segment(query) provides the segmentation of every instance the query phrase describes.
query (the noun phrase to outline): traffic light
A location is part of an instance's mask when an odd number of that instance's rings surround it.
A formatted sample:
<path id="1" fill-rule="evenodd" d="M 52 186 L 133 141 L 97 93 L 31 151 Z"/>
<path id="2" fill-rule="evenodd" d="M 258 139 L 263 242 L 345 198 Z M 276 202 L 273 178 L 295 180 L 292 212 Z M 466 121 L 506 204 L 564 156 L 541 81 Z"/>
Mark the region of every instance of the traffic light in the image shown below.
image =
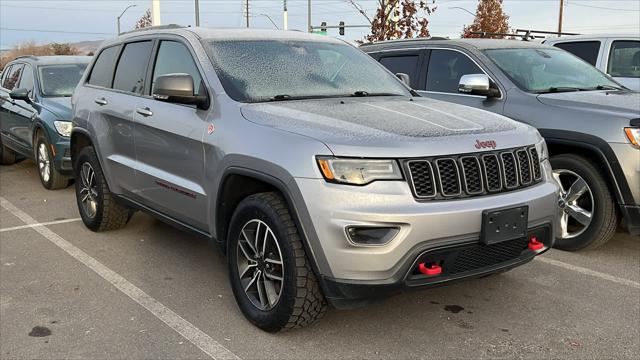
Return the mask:
<path id="1" fill-rule="evenodd" d="M 343 36 L 344 34 L 345 36 L 345 26 L 344 28 L 345 23 L 344 21 L 340 21 L 339 24 L 339 35 Z"/>
<path id="2" fill-rule="evenodd" d="M 327 23 L 325 21 L 321 22 L 320 32 L 321 30 L 321 32 L 325 32 L 326 34 L 327 30 L 327 27 L 326 29 Z"/>

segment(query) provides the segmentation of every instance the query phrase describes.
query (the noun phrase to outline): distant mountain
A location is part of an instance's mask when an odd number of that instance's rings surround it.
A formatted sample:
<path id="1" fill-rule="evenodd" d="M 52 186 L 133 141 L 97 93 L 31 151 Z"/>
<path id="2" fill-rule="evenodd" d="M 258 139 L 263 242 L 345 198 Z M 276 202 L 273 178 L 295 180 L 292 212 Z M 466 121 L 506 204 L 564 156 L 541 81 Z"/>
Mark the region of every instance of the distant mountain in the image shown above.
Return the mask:
<path id="1" fill-rule="evenodd" d="M 87 54 L 91 52 L 95 52 L 103 41 L 104 40 L 97 40 L 93 41 L 83 41 L 74 43 L 70 43 L 70 45 L 77 49 L 77 50 L 81 52 L 81 54 Z"/>

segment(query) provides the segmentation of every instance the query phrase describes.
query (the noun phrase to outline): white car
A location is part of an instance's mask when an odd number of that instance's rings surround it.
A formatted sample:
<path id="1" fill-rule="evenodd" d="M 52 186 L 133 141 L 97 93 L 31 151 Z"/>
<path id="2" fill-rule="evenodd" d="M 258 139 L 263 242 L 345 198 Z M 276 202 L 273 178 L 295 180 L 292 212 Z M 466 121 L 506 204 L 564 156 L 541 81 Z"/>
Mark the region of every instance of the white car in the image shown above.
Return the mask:
<path id="1" fill-rule="evenodd" d="M 618 82 L 628 88 L 636 91 L 640 91 L 640 37 L 636 34 L 610 34 L 592 35 L 584 35 L 564 36 L 556 38 L 545 39 L 543 43 L 561 48 L 572 53 L 581 58 L 612 77 Z"/>

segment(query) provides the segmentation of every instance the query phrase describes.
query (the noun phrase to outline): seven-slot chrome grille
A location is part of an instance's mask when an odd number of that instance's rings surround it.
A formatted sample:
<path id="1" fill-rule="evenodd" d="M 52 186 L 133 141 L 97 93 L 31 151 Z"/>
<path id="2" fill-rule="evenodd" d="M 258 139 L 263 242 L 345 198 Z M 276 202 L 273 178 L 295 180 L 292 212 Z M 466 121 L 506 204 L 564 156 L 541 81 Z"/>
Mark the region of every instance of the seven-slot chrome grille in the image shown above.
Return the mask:
<path id="1" fill-rule="evenodd" d="M 404 164 L 415 197 L 419 199 L 444 199 L 476 196 L 509 191 L 526 187 L 539 182 L 543 178 L 538 155 L 535 147 L 523 147 L 513 149 L 449 156 L 443 156 L 405 160 Z"/>

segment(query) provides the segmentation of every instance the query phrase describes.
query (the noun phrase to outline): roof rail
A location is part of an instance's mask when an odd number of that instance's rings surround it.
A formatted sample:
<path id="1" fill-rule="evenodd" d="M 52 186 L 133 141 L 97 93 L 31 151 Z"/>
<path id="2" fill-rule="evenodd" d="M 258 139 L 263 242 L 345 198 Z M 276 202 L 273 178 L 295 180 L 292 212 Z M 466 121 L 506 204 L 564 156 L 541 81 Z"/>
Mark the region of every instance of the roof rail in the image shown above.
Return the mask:
<path id="1" fill-rule="evenodd" d="M 530 30 L 532 29 L 516 29 L 516 33 L 525 33 L 525 35 L 530 34 L 537 34 L 552 35 L 556 35 L 560 36 L 565 35 L 581 35 L 577 33 L 560 32 L 554 31 Z M 543 37 L 545 36 L 540 36 Z"/>
<path id="2" fill-rule="evenodd" d="M 169 24 L 167 25 L 163 25 L 151 26 L 138 29 L 130 30 L 132 31 L 122 32 L 120 35 L 128 34 L 147 31 L 154 30 L 178 29 L 182 28 L 186 28 L 187 26 L 180 25 L 176 24 Z"/>
<path id="3" fill-rule="evenodd" d="M 371 45 L 379 44 L 384 43 L 400 42 L 413 41 L 439 40 L 450 40 L 450 38 L 446 37 L 419 37 L 417 38 L 412 38 L 396 39 L 382 40 L 371 42 L 371 41 L 360 44 L 360 46 Z"/>
<path id="4" fill-rule="evenodd" d="M 522 34 L 520 33 L 507 33 L 485 32 L 481 32 L 477 31 L 479 32 L 470 32 L 470 33 L 475 35 L 479 35 L 483 38 L 485 38 L 489 36 L 495 36 L 508 37 L 519 38 L 524 41 L 528 41 L 532 39 L 539 38 L 546 38 L 543 36 L 538 36 L 532 35 L 529 33 Z"/>

